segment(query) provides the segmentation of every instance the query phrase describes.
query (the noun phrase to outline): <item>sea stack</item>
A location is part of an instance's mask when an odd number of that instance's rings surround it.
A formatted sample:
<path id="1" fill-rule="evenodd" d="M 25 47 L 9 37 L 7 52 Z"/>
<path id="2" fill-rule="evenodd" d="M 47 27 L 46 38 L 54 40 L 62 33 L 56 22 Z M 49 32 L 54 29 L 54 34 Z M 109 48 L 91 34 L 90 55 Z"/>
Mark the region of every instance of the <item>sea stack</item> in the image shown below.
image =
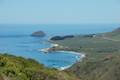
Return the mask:
<path id="1" fill-rule="evenodd" d="M 36 37 L 45 37 L 47 35 L 42 31 L 35 31 L 37 32 L 33 32 L 31 35 L 31 36 Z"/>

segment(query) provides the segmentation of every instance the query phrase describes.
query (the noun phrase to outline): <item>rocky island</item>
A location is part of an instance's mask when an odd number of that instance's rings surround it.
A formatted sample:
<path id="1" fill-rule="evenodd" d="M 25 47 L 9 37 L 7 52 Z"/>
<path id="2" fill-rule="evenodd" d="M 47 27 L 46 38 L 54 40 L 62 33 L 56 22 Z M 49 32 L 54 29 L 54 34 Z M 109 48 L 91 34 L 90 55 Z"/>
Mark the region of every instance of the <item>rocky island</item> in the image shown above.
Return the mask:
<path id="1" fill-rule="evenodd" d="M 31 36 L 36 37 L 45 37 L 46 36 L 45 32 L 41 31 L 35 31 L 37 32 L 33 32 L 31 35 Z"/>

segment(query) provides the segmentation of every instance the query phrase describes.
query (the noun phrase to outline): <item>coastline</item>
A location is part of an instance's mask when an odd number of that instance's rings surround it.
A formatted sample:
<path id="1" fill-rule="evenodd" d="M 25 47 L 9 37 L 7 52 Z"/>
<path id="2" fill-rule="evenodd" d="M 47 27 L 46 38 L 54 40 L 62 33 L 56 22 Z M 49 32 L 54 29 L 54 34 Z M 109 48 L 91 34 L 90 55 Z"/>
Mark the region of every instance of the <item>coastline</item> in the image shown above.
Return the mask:
<path id="1" fill-rule="evenodd" d="M 76 56 L 76 62 L 70 65 L 65 66 L 58 68 L 57 67 L 58 66 L 55 66 L 56 68 L 57 69 L 61 71 L 65 70 L 69 68 L 75 64 L 75 63 L 79 62 L 84 58 L 86 57 L 85 53 L 81 53 L 73 51 L 63 50 L 57 50 L 53 51 L 55 50 L 51 51 L 52 46 L 53 47 L 59 47 L 61 45 L 57 44 L 53 44 L 53 42 L 50 47 L 51 48 L 46 48 L 38 50 L 45 53 L 54 52 L 62 52 L 70 54 L 75 54 L 79 56 Z"/>
<path id="2" fill-rule="evenodd" d="M 60 50 L 62 51 L 55 51 L 58 52 L 65 52 L 71 54 L 76 54 L 80 56 L 76 56 L 77 60 L 76 58 L 76 62 L 70 65 L 66 66 L 64 66 L 57 69 L 61 71 L 62 71 L 67 69 L 74 65 L 75 63 L 79 62 L 84 58 L 86 57 L 85 54 L 86 53 L 80 53 L 73 51 L 64 51 Z"/>
<path id="3" fill-rule="evenodd" d="M 73 64 L 71 65 L 65 66 L 58 68 L 56 68 L 60 71 L 61 71 L 65 70 L 69 68 L 73 65 L 75 65 Z"/>

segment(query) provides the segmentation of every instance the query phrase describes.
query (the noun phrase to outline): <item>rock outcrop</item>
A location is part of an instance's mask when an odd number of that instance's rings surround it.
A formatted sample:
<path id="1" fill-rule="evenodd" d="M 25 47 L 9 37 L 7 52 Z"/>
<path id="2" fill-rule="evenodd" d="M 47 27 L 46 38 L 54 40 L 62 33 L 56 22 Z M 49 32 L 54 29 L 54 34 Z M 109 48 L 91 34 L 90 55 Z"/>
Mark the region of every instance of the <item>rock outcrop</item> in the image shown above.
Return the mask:
<path id="1" fill-rule="evenodd" d="M 33 33 L 32 32 L 31 36 L 36 37 L 45 37 L 46 34 L 42 31 L 37 31 Z"/>

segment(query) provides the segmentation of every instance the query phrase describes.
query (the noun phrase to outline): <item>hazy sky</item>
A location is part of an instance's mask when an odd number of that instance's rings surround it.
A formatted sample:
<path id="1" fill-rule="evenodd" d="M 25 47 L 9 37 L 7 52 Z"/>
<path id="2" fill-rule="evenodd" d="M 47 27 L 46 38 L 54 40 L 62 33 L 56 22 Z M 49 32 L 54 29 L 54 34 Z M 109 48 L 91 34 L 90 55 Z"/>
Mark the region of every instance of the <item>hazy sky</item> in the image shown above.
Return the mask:
<path id="1" fill-rule="evenodd" d="M 120 23 L 120 0 L 0 0 L 0 23 L 5 24 L 3 23 L 14 24 L 31 24 L 29 23 L 38 24 L 71 24 L 88 23 Z"/>

